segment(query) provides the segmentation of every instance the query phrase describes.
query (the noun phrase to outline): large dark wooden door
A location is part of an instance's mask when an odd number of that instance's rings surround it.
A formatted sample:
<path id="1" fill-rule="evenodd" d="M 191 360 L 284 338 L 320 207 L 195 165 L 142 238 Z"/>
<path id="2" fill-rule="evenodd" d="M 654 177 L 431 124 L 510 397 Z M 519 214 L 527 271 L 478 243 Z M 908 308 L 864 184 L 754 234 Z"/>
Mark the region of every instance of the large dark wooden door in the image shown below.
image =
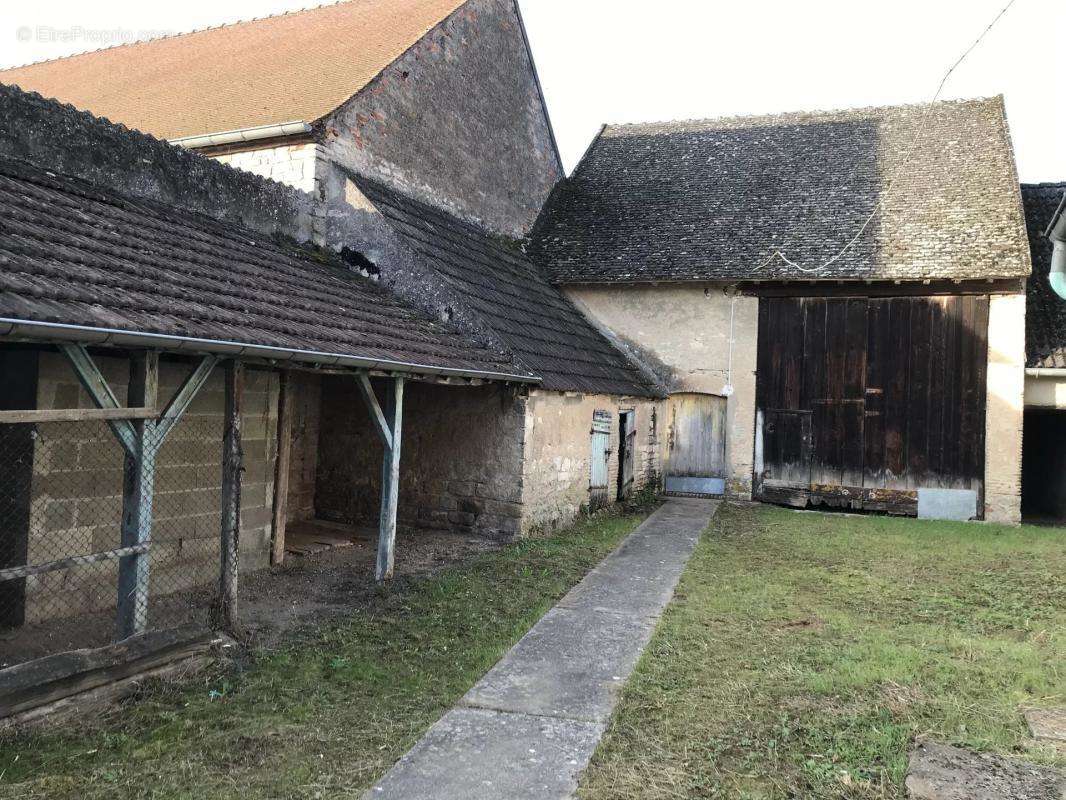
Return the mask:
<path id="1" fill-rule="evenodd" d="M 798 505 L 821 503 L 915 514 L 919 488 L 982 489 L 984 462 L 985 377 L 988 296 L 845 298 L 763 298 L 760 303 L 755 494 L 762 499 Z"/>

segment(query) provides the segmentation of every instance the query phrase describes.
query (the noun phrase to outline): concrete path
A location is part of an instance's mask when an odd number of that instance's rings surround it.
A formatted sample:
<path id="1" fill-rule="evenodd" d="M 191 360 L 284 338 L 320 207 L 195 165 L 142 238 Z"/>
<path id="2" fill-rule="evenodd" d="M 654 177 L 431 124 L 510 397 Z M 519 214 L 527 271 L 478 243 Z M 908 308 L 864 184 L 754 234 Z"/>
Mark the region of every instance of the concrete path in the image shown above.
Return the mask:
<path id="1" fill-rule="evenodd" d="M 717 509 L 717 501 L 675 498 L 668 500 L 552 609 L 364 796 L 364 800 L 548 800 L 572 797 L 579 773 L 585 768 L 602 735 L 623 686 L 644 649 L 698 539 Z"/>

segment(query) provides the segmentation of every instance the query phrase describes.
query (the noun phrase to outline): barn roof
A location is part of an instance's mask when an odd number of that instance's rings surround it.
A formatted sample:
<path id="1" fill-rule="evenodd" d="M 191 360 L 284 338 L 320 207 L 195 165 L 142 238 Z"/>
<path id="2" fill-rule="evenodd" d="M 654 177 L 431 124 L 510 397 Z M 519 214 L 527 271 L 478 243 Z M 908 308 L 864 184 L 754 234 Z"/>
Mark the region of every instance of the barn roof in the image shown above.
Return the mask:
<path id="1" fill-rule="evenodd" d="M 1021 277 L 1029 274 L 1030 264 L 1013 153 L 1001 98 L 919 105 L 667 123 L 605 126 L 572 176 L 558 185 L 535 228 L 531 252 L 557 283 L 797 279 L 960 279 Z"/>
<path id="2" fill-rule="evenodd" d="M 652 381 L 581 314 L 526 256 L 516 243 L 499 237 L 366 178 L 358 178 L 358 184 L 367 197 L 421 255 L 429 261 L 446 282 L 458 292 L 514 354 L 523 367 L 540 376 L 546 389 L 622 395 L 657 396 L 660 392 Z"/>
<path id="3" fill-rule="evenodd" d="M 282 243 L 242 227 L 148 199 L 136 199 L 17 160 L 0 157 L 0 332 L 46 338 L 74 327 L 94 329 L 77 333 L 84 341 L 121 341 L 139 333 L 142 345 L 154 342 L 191 349 L 412 372 L 530 380 L 534 377 L 513 363 L 510 357 L 481 347 L 455 329 L 414 310 L 386 289 L 352 271 L 330 254 Z"/>
<path id="4" fill-rule="evenodd" d="M 1045 234 L 1057 210 L 1066 199 L 1066 182 L 1060 183 L 1022 184 L 1022 188 L 1033 266 L 1033 274 L 1027 285 L 1026 344 L 1028 367 L 1049 368 L 1066 368 L 1066 301 L 1054 293 L 1048 281 L 1053 245 Z"/>
<path id="5" fill-rule="evenodd" d="M 116 47 L 0 71 L 0 81 L 59 100 L 157 137 L 171 139 L 297 121 L 312 123 L 338 108 L 466 0 L 350 0 L 335 4 Z"/>

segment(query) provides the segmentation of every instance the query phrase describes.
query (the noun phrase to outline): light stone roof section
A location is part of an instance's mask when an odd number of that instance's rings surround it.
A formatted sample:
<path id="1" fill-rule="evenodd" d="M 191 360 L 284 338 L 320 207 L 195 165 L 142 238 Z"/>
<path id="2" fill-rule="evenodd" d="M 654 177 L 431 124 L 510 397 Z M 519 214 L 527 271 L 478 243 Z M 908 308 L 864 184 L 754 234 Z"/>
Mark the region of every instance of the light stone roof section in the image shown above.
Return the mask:
<path id="1" fill-rule="evenodd" d="M 331 5 L 86 53 L 66 58 L 0 71 L 0 83 L 13 84 L 160 138 L 171 139 L 297 121 L 312 123 L 333 111 L 370 83 L 378 74 L 465 2 L 461 0 L 351 0 Z"/>
<path id="2" fill-rule="evenodd" d="M 1025 277 L 1031 268 L 1014 157 L 1002 97 L 919 105 L 605 127 L 571 177 L 559 185 L 544 210 L 533 235 L 532 253 L 557 283 L 804 279 L 972 279 Z M 861 230 L 855 245 L 833 260 Z M 798 267 L 774 255 L 778 250 Z"/>

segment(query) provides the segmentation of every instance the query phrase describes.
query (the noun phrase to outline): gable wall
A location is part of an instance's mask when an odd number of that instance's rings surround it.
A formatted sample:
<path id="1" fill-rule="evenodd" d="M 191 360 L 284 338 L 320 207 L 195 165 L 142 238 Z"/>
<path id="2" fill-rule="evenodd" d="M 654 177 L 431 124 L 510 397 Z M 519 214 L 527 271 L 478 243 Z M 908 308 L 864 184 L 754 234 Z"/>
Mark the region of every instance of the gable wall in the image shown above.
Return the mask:
<path id="1" fill-rule="evenodd" d="M 755 379 L 758 315 L 758 300 L 738 295 L 734 300 L 724 294 L 720 285 L 620 286 L 565 286 L 565 293 L 597 324 L 606 328 L 643 363 L 655 372 L 668 393 L 691 392 L 722 395 L 731 375 L 733 393 L 727 400 L 726 456 L 729 467 L 728 494 L 743 498 L 750 498 L 754 445 Z M 732 357 L 730 361 L 730 318 L 733 325 Z"/>
<path id="2" fill-rule="evenodd" d="M 554 184 L 563 176 L 537 82 L 513 0 L 471 0 L 423 38 L 350 101 L 323 122 L 323 139 L 329 161 L 396 187 L 400 191 L 511 237 L 527 233 Z M 343 179 L 339 177 L 326 189 L 328 198 L 342 194 Z"/>

